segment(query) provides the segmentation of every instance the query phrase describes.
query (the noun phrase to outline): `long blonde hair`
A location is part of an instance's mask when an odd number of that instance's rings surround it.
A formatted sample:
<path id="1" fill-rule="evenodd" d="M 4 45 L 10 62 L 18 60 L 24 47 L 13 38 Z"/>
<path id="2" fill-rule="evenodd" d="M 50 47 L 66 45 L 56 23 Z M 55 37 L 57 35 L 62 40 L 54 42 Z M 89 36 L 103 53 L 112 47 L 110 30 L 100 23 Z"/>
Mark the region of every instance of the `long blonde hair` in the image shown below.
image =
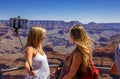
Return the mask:
<path id="1" fill-rule="evenodd" d="M 44 35 L 46 32 L 46 30 L 40 26 L 35 26 L 31 27 L 31 28 L 28 35 L 27 42 L 26 46 L 31 46 L 35 48 L 39 47 L 39 46 L 43 40 L 44 39 Z"/>
<path id="2" fill-rule="evenodd" d="M 86 68 L 87 68 L 89 64 L 88 60 L 89 62 L 90 57 L 92 57 L 93 47 L 91 40 L 87 34 L 86 30 L 80 25 L 77 25 L 73 26 L 70 30 L 70 35 L 73 40 L 73 42 L 77 45 L 77 49 L 78 48 L 80 53 L 82 57 L 82 64 L 80 66 L 80 70 L 84 72 L 85 70 L 86 72 Z"/>

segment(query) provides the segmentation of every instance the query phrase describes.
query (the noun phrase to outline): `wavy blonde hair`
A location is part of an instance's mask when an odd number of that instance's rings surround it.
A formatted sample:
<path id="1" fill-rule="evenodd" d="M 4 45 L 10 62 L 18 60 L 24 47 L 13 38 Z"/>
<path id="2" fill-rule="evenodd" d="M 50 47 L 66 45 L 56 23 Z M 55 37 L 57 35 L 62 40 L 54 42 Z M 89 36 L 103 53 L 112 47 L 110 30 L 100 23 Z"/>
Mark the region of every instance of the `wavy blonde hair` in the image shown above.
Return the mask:
<path id="1" fill-rule="evenodd" d="M 92 58 L 93 47 L 92 42 L 90 38 L 87 34 L 86 30 L 80 25 L 77 25 L 73 26 L 70 30 L 70 35 L 73 40 L 73 42 L 77 45 L 77 49 L 78 48 L 80 53 L 82 57 L 82 64 L 80 66 L 80 70 L 83 72 L 85 72 L 87 67 L 88 67 L 89 63 L 89 60 L 91 56 Z"/>
<path id="2" fill-rule="evenodd" d="M 43 40 L 44 38 L 44 36 L 46 32 L 46 30 L 40 26 L 35 26 L 31 27 L 31 28 L 28 35 L 27 42 L 26 46 L 31 46 L 35 48 L 39 47 L 39 46 Z"/>

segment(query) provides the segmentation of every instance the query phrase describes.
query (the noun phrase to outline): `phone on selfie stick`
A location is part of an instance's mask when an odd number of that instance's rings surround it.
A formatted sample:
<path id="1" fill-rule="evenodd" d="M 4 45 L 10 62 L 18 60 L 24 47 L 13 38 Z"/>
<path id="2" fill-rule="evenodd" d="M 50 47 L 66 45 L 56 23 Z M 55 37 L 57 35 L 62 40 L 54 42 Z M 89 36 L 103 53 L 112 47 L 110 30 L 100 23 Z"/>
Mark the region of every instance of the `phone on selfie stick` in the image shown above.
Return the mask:
<path id="1" fill-rule="evenodd" d="M 18 17 L 12 18 L 9 19 L 9 25 L 14 31 L 14 32 L 18 38 L 21 44 L 22 48 L 23 50 L 24 48 L 24 47 L 19 35 L 19 29 L 26 28 L 27 26 L 28 20 L 26 19 L 19 18 L 21 17 L 19 15 Z M 33 70 L 32 65 L 31 67 L 29 60 L 28 63 L 30 67 L 30 71 L 32 71 Z"/>

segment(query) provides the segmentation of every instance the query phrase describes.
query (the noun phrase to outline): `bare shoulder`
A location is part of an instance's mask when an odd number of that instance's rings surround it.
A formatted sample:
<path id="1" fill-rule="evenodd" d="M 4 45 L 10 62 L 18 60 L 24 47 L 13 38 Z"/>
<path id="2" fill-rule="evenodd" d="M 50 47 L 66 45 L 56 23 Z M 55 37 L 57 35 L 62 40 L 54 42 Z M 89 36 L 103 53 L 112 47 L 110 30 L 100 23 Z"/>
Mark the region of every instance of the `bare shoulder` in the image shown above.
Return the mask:
<path id="1" fill-rule="evenodd" d="M 81 62 L 82 60 L 82 56 L 79 50 L 77 50 L 73 51 L 74 55 L 73 53 L 73 58 L 76 62 L 77 61 Z"/>
<path id="2" fill-rule="evenodd" d="M 81 56 L 79 49 L 78 50 L 77 48 L 73 51 L 75 55 Z"/>
<path id="3" fill-rule="evenodd" d="M 72 51 L 74 52 L 74 56 L 77 58 L 78 56 L 78 58 L 82 58 L 79 50 L 74 50 L 76 51 Z"/>
<path id="4" fill-rule="evenodd" d="M 34 53 L 33 52 L 36 50 L 32 47 L 26 47 L 25 50 L 25 54 L 29 55 Z"/>
<path id="5" fill-rule="evenodd" d="M 29 51 L 33 50 L 33 47 L 27 47 L 26 46 L 25 51 Z"/>

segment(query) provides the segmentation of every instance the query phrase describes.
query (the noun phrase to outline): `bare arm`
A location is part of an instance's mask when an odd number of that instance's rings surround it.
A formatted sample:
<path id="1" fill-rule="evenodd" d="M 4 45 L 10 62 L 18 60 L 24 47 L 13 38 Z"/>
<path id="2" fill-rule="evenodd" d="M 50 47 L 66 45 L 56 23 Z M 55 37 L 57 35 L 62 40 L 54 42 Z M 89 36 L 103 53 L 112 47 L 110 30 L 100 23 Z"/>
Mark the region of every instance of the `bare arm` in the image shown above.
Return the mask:
<path id="1" fill-rule="evenodd" d="M 26 57 L 25 68 L 27 72 L 28 72 L 30 76 L 34 76 L 34 70 L 30 71 L 30 66 L 32 66 L 32 61 L 33 55 L 33 51 L 32 47 L 27 47 L 29 48 L 26 48 L 25 52 L 26 56 L 24 57 Z M 28 62 L 29 62 L 29 63 L 28 64 Z"/>
<path id="2" fill-rule="evenodd" d="M 118 75 L 118 71 L 116 66 L 114 62 L 113 64 L 110 71 L 111 71 L 112 74 Z"/>
<path id="3" fill-rule="evenodd" d="M 76 72 L 77 72 L 82 60 L 82 58 L 80 54 L 78 53 L 80 52 L 74 52 L 72 64 L 70 68 L 70 70 L 68 74 L 67 73 L 63 79 L 70 79 L 75 76 Z"/>

